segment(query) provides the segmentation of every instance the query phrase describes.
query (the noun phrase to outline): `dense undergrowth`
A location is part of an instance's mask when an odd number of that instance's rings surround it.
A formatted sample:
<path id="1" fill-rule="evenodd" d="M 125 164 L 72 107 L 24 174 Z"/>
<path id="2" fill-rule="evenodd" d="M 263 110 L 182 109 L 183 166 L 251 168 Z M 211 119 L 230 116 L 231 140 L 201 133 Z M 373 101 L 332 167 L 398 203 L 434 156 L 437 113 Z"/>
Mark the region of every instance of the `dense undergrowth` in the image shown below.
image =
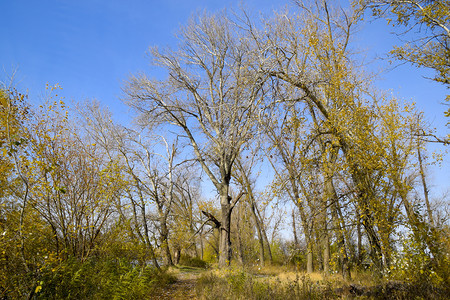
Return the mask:
<path id="1" fill-rule="evenodd" d="M 176 281 L 175 277 L 169 273 L 164 271 L 159 271 L 152 267 L 145 267 L 137 266 L 130 262 L 123 260 L 100 260 L 92 259 L 82 262 L 76 259 L 69 259 L 55 266 L 51 266 L 45 267 L 40 270 L 39 279 L 35 284 L 31 292 L 24 294 L 19 291 L 6 291 L 0 299 L 114 299 L 152 299 L 157 290 L 163 288 L 168 284 Z"/>
<path id="2" fill-rule="evenodd" d="M 145 267 L 135 266 L 128 262 L 118 260 L 102 261 L 95 262 L 91 260 L 86 262 L 81 263 L 75 260 L 72 260 L 61 266 L 56 270 L 46 270 L 43 275 L 39 291 L 36 295 L 38 299 L 150 299 L 153 291 L 158 288 L 176 280 L 168 273 L 158 271 L 152 267 Z"/>

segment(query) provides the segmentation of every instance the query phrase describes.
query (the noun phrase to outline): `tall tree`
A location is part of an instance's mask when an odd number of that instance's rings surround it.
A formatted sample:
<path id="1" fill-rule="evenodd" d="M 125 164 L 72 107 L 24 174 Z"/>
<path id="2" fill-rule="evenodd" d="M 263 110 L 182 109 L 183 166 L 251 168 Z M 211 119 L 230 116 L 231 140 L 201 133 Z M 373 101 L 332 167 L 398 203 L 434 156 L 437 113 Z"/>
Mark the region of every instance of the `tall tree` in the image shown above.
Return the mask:
<path id="1" fill-rule="evenodd" d="M 149 79 L 143 75 L 131 78 L 125 90 L 128 96 L 127 103 L 138 111 L 140 120 L 157 120 L 160 124 L 176 126 L 187 139 L 200 165 L 217 190 L 221 207 L 220 228 L 219 266 L 223 267 L 229 264 L 231 257 L 230 226 L 232 210 L 239 198 L 232 199 L 230 192 L 231 177 L 236 157 L 252 137 L 256 123 L 255 115 L 263 94 L 264 75 L 255 71 L 255 55 L 248 39 L 242 39 L 238 30 L 225 14 L 214 16 L 203 15 L 195 20 L 191 20 L 188 26 L 181 29 L 179 36 L 180 44 L 177 50 L 152 48 L 150 52 L 154 64 L 163 68 L 168 74 L 168 78 L 164 80 Z"/>
<path id="2" fill-rule="evenodd" d="M 285 127 L 273 140 L 273 145 L 289 144 L 299 150 L 293 150 L 283 146 L 285 154 L 281 157 L 286 161 L 300 151 L 297 165 L 308 170 L 317 184 L 324 186 L 324 176 L 328 178 L 332 175 L 307 166 L 321 166 L 313 161 L 323 156 L 325 161 L 329 160 L 323 145 L 330 142 L 334 149 L 339 149 L 340 164 L 351 180 L 350 190 L 354 196 L 352 200 L 361 218 L 369 242 L 371 258 L 378 270 L 382 271 L 386 265 L 383 261 L 386 257 L 384 243 L 389 243 L 379 226 L 384 221 L 391 225 L 392 220 L 384 218 L 384 209 L 382 214 L 378 213 L 378 209 L 386 206 L 386 198 L 379 197 L 379 188 L 376 183 L 387 174 L 380 171 L 379 160 L 382 156 L 379 145 L 379 138 L 376 128 L 379 116 L 374 108 L 379 97 L 370 90 L 370 80 L 359 71 L 360 67 L 352 54 L 350 42 L 355 24 L 359 21 L 363 10 L 359 8 L 348 12 L 338 9 L 333 9 L 326 1 L 318 0 L 308 4 L 298 1 L 299 10 L 298 14 L 280 13 L 273 19 L 265 22 L 264 30 L 258 31 L 250 21 L 246 21 L 246 28 L 251 34 L 259 48 L 265 50 L 264 56 L 259 59 L 264 62 L 262 69 L 271 76 L 274 83 L 271 96 L 273 100 L 269 107 L 278 105 L 286 108 L 280 111 L 295 110 L 289 115 L 275 117 L 275 123 L 293 124 Z M 328 183 L 328 198 L 318 202 L 317 188 L 310 189 L 310 193 L 305 193 L 308 206 L 300 205 L 301 210 L 310 207 L 315 227 L 309 227 L 326 229 L 328 206 L 334 198 L 329 179 Z M 296 167 L 287 178 L 306 191 L 304 183 L 299 172 L 302 168 Z M 311 149 L 311 163 L 304 159 L 300 153 L 305 153 L 307 148 Z M 306 134 L 295 132 L 295 125 L 305 130 Z M 325 252 L 322 258 L 326 265 L 326 247 L 327 243 L 323 242 Z M 315 237 L 322 236 L 325 241 L 327 237 L 314 230 Z M 322 213 L 321 221 L 315 218 L 316 213 Z M 293 162 L 287 162 L 286 169 L 292 168 Z M 400 167 L 398 176 L 405 178 Z M 278 127 L 266 126 L 267 131 Z M 385 225 L 387 232 L 390 227 Z"/>
<path id="3" fill-rule="evenodd" d="M 235 178 L 238 183 L 246 193 L 245 199 L 248 201 L 258 237 L 260 248 L 260 257 L 259 259 L 261 266 L 264 266 L 266 260 L 265 255 L 267 248 L 267 255 L 270 263 L 272 263 L 272 255 L 266 229 L 267 225 L 261 215 L 260 210 L 258 207 L 257 197 L 255 187 L 255 180 L 251 180 L 252 171 L 255 167 L 258 153 L 254 148 L 253 151 L 246 156 L 245 163 L 240 155 L 236 161 L 236 167 Z M 259 148 L 258 144 L 257 148 Z"/>
<path id="4" fill-rule="evenodd" d="M 175 168 L 180 164 L 175 161 L 178 150 L 177 139 L 171 144 L 163 137 L 145 129 L 139 128 L 134 129 L 126 128 L 115 123 L 108 112 L 100 108 L 96 103 L 83 106 L 82 113 L 91 136 L 96 142 L 98 146 L 106 150 L 110 158 L 120 160 L 123 165 L 123 172 L 127 175 L 126 194 L 127 203 L 131 207 L 132 223 L 131 231 L 145 246 L 150 253 L 155 266 L 159 267 L 153 243 L 153 235 L 150 230 L 151 214 L 155 211 L 155 218 L 156 229 L 159 233 L 156 238 L 163 253 L 164 264 L 173 265 L 172 256 L 169 244 L 169 220 L 175 199 Z M 120 208 L 122 216 L 127 219 L 126 211 L 121 203 Z M 161 148 L 165 150 L 159 152 Z"/>
<path id="5" fill-rule="evenodd" d="M 0 240 L 0 246 L 3 250 L 0 259 L 0 285 L 6 290 L 10 289 L 17 295 L 28 296 L 30 285 L 28 280 L 15 285 L 14 281 L 19 281 L 22 276 L 29 275 L 33 269 L 31 259 L 27 250 L 29 242 L 27 230 L 27 219 L 35 220 L 34 215 L 28 214 L 29 208 L 29 194 L 30 186 L 26 171 L 28 160 L 26 153 L 29 148 L 29 139 L 28 124 L 30 111 L 26 95 L 19 92 L 13 88 L 1 85 L 0 90 L 0 226 L 2 233 Z"/>
<path id="6" fill-rule="evenodd" d="M 91 252 L 96 246 L 109 220 L 115 212 L 113 204 L 120 196 L 122 187 L 120 175 L 117 171 L 117 162 L 107 159 L 107 154 L 81 133 L 80 129 L 72 126 L 69 121 L 69 115 L 62 101 L 55 101 L 41 106 L 36 113 L 36 120 L 30 130 L 30 141 L 32 148 L 30 155 L 30 162 L 27 169 L 27 175 L 32 185 L 30 189 L 30 203 L 53 231 L 54 239 L 54 246 L 58 255 L 72 256 L 83 260 L 90 256 Z"/>

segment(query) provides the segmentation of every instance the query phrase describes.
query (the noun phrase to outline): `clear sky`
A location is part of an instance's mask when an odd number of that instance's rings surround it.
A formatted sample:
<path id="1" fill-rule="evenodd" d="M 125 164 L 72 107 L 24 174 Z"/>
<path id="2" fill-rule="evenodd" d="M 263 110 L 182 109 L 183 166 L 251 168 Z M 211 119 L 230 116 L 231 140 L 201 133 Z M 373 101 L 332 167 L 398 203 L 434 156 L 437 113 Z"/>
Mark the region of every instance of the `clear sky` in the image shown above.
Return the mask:
<path id="1" fill-rule="evenodd" d="M 94 98 L 108 105 L 118 115 L 124 108 L 118 99 L 123 81 L 131 74 L 140 71 L 149 71 L 146 53 L 149 46 L 177 45 L 174 35 L 179 27 L 187 22 L 192 15 L 202 10 L 215 11 L 238 5 L 239 1 L 221 0 L 102 0 L 60 0 L 18 1 L 0 0 L 0 10 L 2 14 L 0 21 L 0 56 L 1 78 L 17 69 L 17 81 L 21 87 L 29 90 L 31 95 L 43 90 L 47 81 L 51 84 L 59 83 L 64 89 L 63 95 L 70 99 L 81 100 L 85 98 Z M 246 6 L 255 11 L 261 8 L 269 11 L 273 8 L 280 7 L 286 3 L 282 1 L 258 0 L 246 1 Z"/>
<path id="2" fill-rule="evenodd" d="M 175 45 L 174 33 L 194 14 L 200 10 L 216 11 L 225 8 L 236 7 L 241 1 L 222 0 L 42 0 L 0 0 L 0 68 L 0 79 L 4 79 L 17 68 L 16 81 L 20 89 L 28 90 L 32 101 L 37 101 L 39 94 L 43 93 L 46 83 L 61 85 L 66 99 L 78 101 L 88 98 L 94 98 L 108 106 L 119 120 L 126 120 L 127 108 L 119 101 L 122 83 L 131 74 L 141 71 L 151 73 L 146 55 L 149 46 L 160 45 Z M 378 87 L 391 90 L 394 95 L 404 99 L 416 101 L 419 108 L 424 110 L 426 118 L 441 135 L 448 133 L 445 123 L 450 120 L 443 118 L 444 106 L 441 104 L 447 92 L 445 88 L 424 78 L 433 76 L 429 71 L 404 65 L 382 75 L 383 79 L 378 82 Z M 399 38 L 391 34 L 392 28 L 386 26 L 384 21 L 375 21 L 364 25 L 356 40 L 356 45 L 367 51 L 368 63 L 372 58 L 383 56 Z M 450 160 L 448 156 L 441 167 L 434 167 L 430 173 L 439 190 L 443 191 L 450 188 Z M 244 5 L 254 12 L 262 11 L 266 12 L 292 4 L 287 0 L 246 0 Z M 369 67 L 374 70 L 387 63 L 379 60 Z"/>

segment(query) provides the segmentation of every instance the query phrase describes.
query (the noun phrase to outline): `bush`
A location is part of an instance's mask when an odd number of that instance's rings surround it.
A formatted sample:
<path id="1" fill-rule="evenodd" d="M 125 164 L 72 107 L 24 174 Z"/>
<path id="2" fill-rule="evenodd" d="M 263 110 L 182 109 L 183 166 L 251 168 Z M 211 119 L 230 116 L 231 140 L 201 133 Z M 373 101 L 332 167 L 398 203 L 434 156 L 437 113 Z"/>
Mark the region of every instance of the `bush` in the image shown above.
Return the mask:
<path id="1" fill-rule="evenodd" d="M 183 255 L 180 257 L 180 261 L 179 264 L 182 265 L 192 267 L 202 268 L 205 269 L 209 267 L 208 263 L 205 261 L 197 257 L 191 257 L 187 255 Z"/>
<path id="2" fill-rule="evenodd" d="M 92 259 L 84 262 L 81 262 L 75 259 L 70 259 L 53 268 L 48 268 L 43 270 L 41 280 L 36 288 L 35 299 L 148 299 L 156 289 L 167 284 L 175 281 L 175 278 L 166 273 L 158 271 L 151 267 L 143 267 L 135 266 L 129 262 L 121 260 L 114 260 L 100 261 Z"/>
<path id="3" fill-rule="evenodd" d="M 412 233 L 402 238 L 402 250 L 397 254 L 389 271 L 389 278 L 402 283 L 402 289 L 397 292 L 407 297 L 422 297 L 426 299 L 447 299 L 447 296 L 450 291 L 448 280 L 450 272 L 449 269 L 450 264 L 448 250 L 444 243 L 437 247 L 439 258 L 433 257 L 424 240 L 418 240 Z M 439 243 L 438 237 L 434 243 Z"/>
<path id="4" fill-rule="evenodd" d="M 305 253 L 299 249 L 295 249 L 291 251 L 291 254 L 289 258 L 288 263 L 296 268 L 296 270 L 301 271 L 305 271 L 306 269 L 306 265 L 307 261 Z"/>

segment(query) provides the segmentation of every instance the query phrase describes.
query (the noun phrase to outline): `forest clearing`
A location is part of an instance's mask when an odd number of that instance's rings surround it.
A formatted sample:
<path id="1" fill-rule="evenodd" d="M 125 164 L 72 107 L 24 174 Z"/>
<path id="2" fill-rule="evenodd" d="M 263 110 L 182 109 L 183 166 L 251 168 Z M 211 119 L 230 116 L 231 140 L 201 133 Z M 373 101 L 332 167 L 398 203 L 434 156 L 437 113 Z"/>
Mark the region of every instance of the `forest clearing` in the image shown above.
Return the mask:
<path id="1" fill-rule="evenodd" d="M 0 84 L 0 299 L 427 299 L 448 299 L 450 292 L 450 201 L 448 157 L 450 117 L 450 0 L 366 0 L 346 2 L 326 0 L 292 1 L 287 6 L 256 13 L 246 9 L 195 12 L 187 22 L 178 26 L 174 38 L 148 47 L 146 61 L 150 68 L 128 72 L 120 85 L 121 95 L 108 102 L 93 98 L 65 99 L 63 85 L 47 83 L 41 99 L 9 77 Z M 421 100 L 428 106 L 439 102 L 437 115 L 429 117 L 413 99 L 403 99 L 399 91 L 381 89 L 376 68 L 388 61 L 390 65 L 408 65 L 409 70 L 399 81 L 425 69 L 430 73 L 419 78 L 430 86 Z M 384 63 L 371 67 L 359 42 L 362 28 L 373 22 L 385 22 L 399 39 L 377 60 Z M 148 17 L 137 9 L 119 18 L 114 14 L 136 8 L 94 3 L 97 12 L 109 12 L 111 22 L 86 28 L 86 34 L 98 27 L 99 33 L 109 32 L 105 24 L 137 25 Z M 77 26 L 57 27 L 63 36 L 75 34 Z M 119 30 L 109 38 L 123 37 L 131 36 L 131 31 Z M 104 51 L 116 60 L 132 62 L 115 57 L 113 48 Z M 114 102 L 120 103 L 119 117 L 113 113 Z M 446 94 L 435 100 L 434 88 Z M 443 126 L 437 130 L 431 118 Z M 90 63 L 103 58 L 99 53 Z M 76 16 L 66 22 L 78 22 Z"/>
<path id="2" fill-rule="evenodd" d="M 156 292 L 151 298 L 166 299 L 352 299 L 356 298 L 371 299 L 403 299 L 430 298 L 445 299 L 446 295 L 444 290 L 431 291 L 424 291 L 405 282 L 397 281 L 390 281 L 372 277 L 368 271 L 352 275 L 352 280 L 344 282 L 340 276 L 332 275 L 325 278 L 319 273 L 313 273 L 309 274 L 280 266 L 274 266 L 262 268 L 233 268 L 225 270 L 188 267 L 179 266 L 169 270 L 177 279 L 172 283 Z"/>

